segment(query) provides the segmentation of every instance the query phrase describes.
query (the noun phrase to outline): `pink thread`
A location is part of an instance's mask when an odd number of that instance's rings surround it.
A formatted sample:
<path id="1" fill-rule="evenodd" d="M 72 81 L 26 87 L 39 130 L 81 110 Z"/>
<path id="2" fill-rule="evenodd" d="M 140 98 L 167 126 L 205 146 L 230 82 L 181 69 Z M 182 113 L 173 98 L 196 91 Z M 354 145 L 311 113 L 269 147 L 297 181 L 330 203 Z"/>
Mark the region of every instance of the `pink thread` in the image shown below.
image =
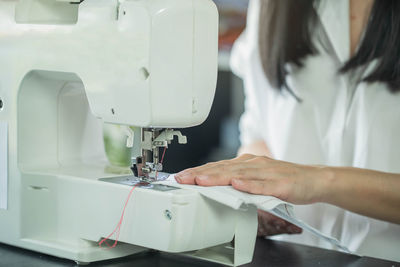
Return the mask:
<path id="1" fill-rule="evenodd" d="M 138 184 L 134 186 L 133 186 L 129 193 L 127 198 L 123 209 L 122 214 L 118 223 L 116 227 L 113 231 L 113 232 L 109 234 L 106 238 L 104 238 L 98 243 L 100 248 L 103 248 L 102 245 L 104 243 L 109 247 L 105 249 L 108 249 L 115 248 L 118 242 L 121 228 L 124 217 L 125 211 L 130 199 L 132 194 L 134 190 Z M 113 234 L 116 234 L 116 238 L 112 246 L 107 241 Z M 165 147 L 163 152 L 161 160 L 161 164 L 163 163 L 165 154 L 167 148 Z M 158 177 L 158 170 L 156 173 L 156 177 Z"/>
<path id="2" fill-rule="evenodd" d="M 164 147 L 163 153 L 162 156 L 160 163 L 162 164 L 164 160 L 165 152 L 166 154 L 167 147 Z M 156 171 L 156 180 L 158 177 L 158 171 Z"/>
<path id="3" fill-rule="evenodd" d="M 161 163 L 163 163 L 165 154 L 167 149 L 167 147 L 164 147 L 164 149 L 161 160 Z"/>
<path id="4" fill-rule="evenodd" d="M 109 249 L 116 247 L 117 243 L 118 243 L 121 226 L 124 218 L 125 210 L 127 206 L 134 189 L 135 189 L 137 185 L 133 186 L 129 193 L 124 206 L 119 222 L 113 232 L 107 236 L 108 237 L 102 239 L 99 243 L 99 247 L 103 249 L 102 244 L 104 243 L 108 246 L 108 250 Z M 116 234 L 116 238 L 113 244 L 113 245 L 108 244 L 107 240 L 109 240 L 109 239 L 115 232 Z"/>

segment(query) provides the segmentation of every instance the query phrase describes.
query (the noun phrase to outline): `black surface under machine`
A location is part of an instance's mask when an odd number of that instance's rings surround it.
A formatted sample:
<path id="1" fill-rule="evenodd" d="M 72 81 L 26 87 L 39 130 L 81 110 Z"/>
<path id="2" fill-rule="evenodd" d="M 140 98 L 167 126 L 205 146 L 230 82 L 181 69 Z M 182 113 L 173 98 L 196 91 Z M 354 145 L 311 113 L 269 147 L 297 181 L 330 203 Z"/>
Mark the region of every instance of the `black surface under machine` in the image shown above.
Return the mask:
<path id="1" fill-rule="evenodd" d="M 314 266 L 335 267 L 341 266 L 358 267 L 400 267 L 400 263 L 365 257 L 361 257 L 354 255 L 339 252 L 285 242 L 268 240 L 269 239 L 258 238 L 256 244 L 253 260 L 251 264 L 241 265 L 244 267 L 270 267 L 274 266 L 285 267 L 310 267 Z M 173 254 L 162 253 L 153 251 L 117 259 L 92 263 L 88 266 L 95 267 L 99 266 L 110 267 L 126 267 L 130 266 L 141 267 L 186 267 L 190 266 L 199 267 L 222 267 L 223 265 L 207 262 Z M 58 258 L 2 244 L 0 244 L 0 267 L 51 267 L 78 266 L 72 261 Z"/>

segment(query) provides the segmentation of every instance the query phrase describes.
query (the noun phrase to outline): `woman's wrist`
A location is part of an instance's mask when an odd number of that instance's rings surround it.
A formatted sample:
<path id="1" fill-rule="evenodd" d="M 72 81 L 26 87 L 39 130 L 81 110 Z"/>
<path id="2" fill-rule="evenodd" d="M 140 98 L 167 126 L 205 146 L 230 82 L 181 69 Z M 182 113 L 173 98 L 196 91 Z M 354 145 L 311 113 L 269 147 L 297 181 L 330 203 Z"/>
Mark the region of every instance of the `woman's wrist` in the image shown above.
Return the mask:
<path id="1" fill-rule="evenodd" d="M 337 168 L 325 166 L 315 166 L 315 168 L 312 176 L 314 187 L 313 202 L 316 203 L 320 202 L 329 203 L 331 202 L 331 198 L 334 194 L 335 189 L 334 188 L 336 183 L 337 175 Z"/>

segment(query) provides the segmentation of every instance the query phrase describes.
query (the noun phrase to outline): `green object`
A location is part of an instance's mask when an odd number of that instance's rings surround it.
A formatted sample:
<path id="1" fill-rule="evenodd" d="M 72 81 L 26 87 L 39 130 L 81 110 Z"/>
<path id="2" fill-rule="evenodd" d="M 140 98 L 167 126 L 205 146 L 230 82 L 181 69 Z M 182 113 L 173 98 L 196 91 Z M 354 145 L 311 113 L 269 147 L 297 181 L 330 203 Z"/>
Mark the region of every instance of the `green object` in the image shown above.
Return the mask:
<path id="1" fill-rule="evenodd" d="M 106 155 L 111 165 L 123 167 L 129 167 L 131 162 L 131 154 L 132 148 L 128 148 L 126 145 L 127 140 L 127 136 L 123 127 L 126 127 L 124 126 L 108 124 L 104 124 L 103 131 L 104 142 Z"/>

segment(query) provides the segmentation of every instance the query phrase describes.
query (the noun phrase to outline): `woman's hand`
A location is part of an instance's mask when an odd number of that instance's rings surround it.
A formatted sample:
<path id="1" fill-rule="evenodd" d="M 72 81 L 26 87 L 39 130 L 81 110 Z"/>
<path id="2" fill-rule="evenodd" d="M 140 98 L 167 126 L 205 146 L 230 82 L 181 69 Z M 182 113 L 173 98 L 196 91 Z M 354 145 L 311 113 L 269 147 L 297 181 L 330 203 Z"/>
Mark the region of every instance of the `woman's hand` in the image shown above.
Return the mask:
<path id="1" fill-rule="evenodd" d="M 221 185 L 231 185 L 238 190 L 254 194 L 274 196 L 288 202 L 296 204 L 309 204 L 317 202 L 325 202 L 360 214 L 395 223 L 400 224 L 400 215 L 399 211 L 400 203 L 400 174 L 346 167 L 326 167 L 301 165 L 272 159 L 267 157 L 246 154 L 234 159 L 222 161 L 183 171 L 175 176 L 177 181 L 184 184 L 196 184 L 204 186 Z"/>
<path id="2" fill-rule="evenodd" d="M 258 228 L 257 235 L 260 236 L 269 236 L 283 234 L 298 234 L 302 232 L 302 229 L 278 217 L 273 215 L 270 213 L 260 210 L 258 210 Z"/>
<path id="3" fill-rule="evenodd" d="M 255 194 L 262 194 L 275 196 L 284 200 L 301 203 L 309 202 L 312 197 L 307 189 L 307 185 L 300 186 L 296 185 L 301 183 L 295 175 L 307 175 L 308 168 L 307 167 L 274 160 L 267 157 L 246 154 L 234 159 L 222 161 L 214 163 L 210 163 L 200 167 L 189 169 L 175 175 L 176 180 L 180 183 L 187 184 L 196 184 L 204 186 L 225 185 L 230 185 L 239 190 Z M 269 236 L 281 234 L 298 234 L 302 232 L 302 229 L 282 219 L 264 211 L 258 210 L 258 236 Z M 301 181 L 306 180 L 306 177 L 301 179 Z M 294 193 L 297 196 L 293 197 Z"/>
<path id="4" fill-rule="evenodd" d="M 195 184 L 203 186 L 232 185 L 235 189 L 253 194 L 274 196 L 283 200 L 296 204 L 310 204 L 318 201 L 322 193 L 319 185 L 323 180 L 318 178 L 321 174 L 323 168 L 311 166 L 300 165 L 282 161 L 275 160 L 264 156 L 258 156 L 245 154 L 234 159 L 211 163 L 198 167 L 185 170 L 175 175 L 177 182 L 184 184 Z"/>

